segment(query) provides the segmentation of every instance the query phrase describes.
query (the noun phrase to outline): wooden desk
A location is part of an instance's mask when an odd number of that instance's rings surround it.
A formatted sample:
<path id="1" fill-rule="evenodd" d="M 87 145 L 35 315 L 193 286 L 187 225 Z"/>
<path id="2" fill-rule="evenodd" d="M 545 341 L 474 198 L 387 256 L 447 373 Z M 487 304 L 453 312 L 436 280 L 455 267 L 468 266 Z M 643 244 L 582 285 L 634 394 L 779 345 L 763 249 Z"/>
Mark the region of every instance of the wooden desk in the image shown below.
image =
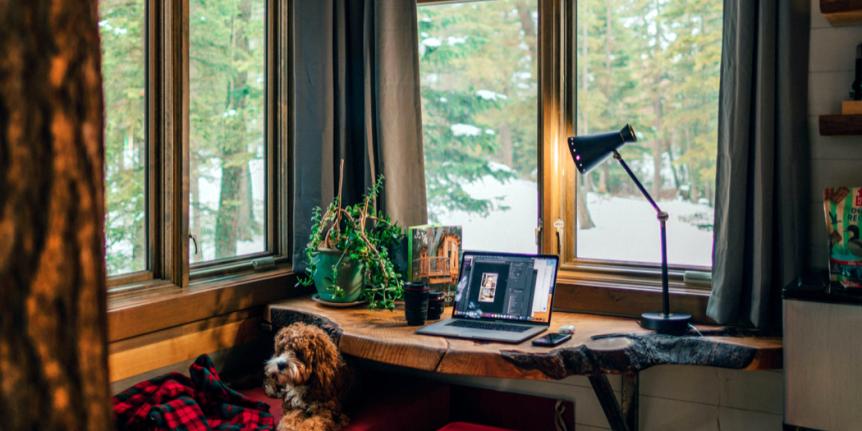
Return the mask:
<path id="1" fill-rule="evenodd" d="M 781 338 L 764 338 L 727 335 L 721 328 L 698 327 L 706 336 L 675 337 L 655 334 L 640 328 L 635 320 L 575 313 L 553 312 L 551 330 L 571 323 L 577 329 L 571 340 L 554 348 L 533 347 L 529 340 L 516 345 L 428 336 L 415 334 L 416 327 L 406 326 L 402 309 L 394 311 L 373 311 L 362 308 L 340 309 L 324 307 L 304 297 L 269 305 L 266 315 L 275 330 L 295 322 L 304 322 L 317 325 L 328 331 L 344 354 L 387 364 L 446 374 L 471 376 L 541 380 L 561 379 L 571 375 L 587 375 L 613 430 L 637 430 L 638 372 L 651 366 L 664 364 L 695 365 L 751 370 L 781 368 Z M 606 374 L 621 374 L 623 378 L 622 405 L 617 400 L 607 379 Z M 446 309 L 443 316 L 451 315 L 451 308 Z"/>

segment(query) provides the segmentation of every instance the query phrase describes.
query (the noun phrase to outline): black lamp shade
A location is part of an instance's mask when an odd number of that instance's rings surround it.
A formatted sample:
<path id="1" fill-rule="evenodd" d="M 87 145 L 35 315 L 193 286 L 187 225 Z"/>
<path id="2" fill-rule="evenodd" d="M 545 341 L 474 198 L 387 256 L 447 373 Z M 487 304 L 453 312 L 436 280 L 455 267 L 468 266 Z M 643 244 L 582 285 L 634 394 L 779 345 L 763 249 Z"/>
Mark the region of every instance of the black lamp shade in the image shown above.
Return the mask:
<path id="1" fill-rule="evenodd" d="M 568 139 L 569 148 L 574 161 L 577 168 L 580 173 L 585 174 L 600 164 L 605 160 L 615 151 L 627 142 L 635 142 L 637 139 L 634 129 L 628 124 L 619 131 L 594 134 L 590 135 L 570 137 Z"/>

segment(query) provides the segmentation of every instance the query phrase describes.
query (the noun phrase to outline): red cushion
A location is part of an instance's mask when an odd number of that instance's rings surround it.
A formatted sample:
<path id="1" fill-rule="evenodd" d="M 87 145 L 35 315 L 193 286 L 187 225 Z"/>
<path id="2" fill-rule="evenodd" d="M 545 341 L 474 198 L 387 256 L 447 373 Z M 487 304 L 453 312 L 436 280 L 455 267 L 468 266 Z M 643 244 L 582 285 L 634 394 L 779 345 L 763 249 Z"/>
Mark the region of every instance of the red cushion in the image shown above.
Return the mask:
<path id="1" fill-rule="evenodd" d="M 362 395 L 363 401 L 348 412 L 351 421 L 343 430 L 350 431 L 399 431 L 403 430 L 420 431 L 434 431 L 449 420 L 450 389 L 449 385 L 427 382 L 411 382 L 406 379 L 386 379 L 389 381 L 376 381 L 376 389 Z"/>
<path id="2" fill-rule="evenodd" d="M 382 378 L 375 382 L 374 389 L 361 395 L 362 401 L 346 411 L 351 422 L 343 429 L 347 431 L 398 431 L 403 430 L 434 431 L 449 420 L 449 385 L 426 382 L 417 383 L 400 380 Z M 267 403 L 270 407 L 270 412 L 278 422 L 284 414 L 281 400 L 268 397 L 261 387 L 239 391 L 249 398 Z"/>
<path id="3" fill-rule="evenodd" d="M 471 423 L 465 422 L 452 422 L 439 429 L 438 431 L 514 431 L 506 428 L 501 428 L 490 426 Z"/>
<path id="4" fill-rule="evenodd" d="M 283 415 L 283 408 L 282 401 L 279 399 L 272 398 L 266 395 L 262 387 L 258 387 L 250 389 L 242 390 L 238 391 L 250 399 L 257 401 L 262 401 L 270 406 L 269 412 L 271 413 L 277 422 L 280 420 Z"/>

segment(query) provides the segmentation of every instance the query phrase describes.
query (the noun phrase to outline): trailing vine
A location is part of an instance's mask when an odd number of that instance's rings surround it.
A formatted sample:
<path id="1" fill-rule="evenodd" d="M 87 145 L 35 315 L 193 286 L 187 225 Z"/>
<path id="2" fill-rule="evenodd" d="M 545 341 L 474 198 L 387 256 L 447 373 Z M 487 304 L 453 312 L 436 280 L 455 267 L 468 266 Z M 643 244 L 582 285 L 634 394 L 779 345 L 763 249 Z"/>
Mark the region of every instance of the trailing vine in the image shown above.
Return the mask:
<path id="1" fill-rule="evenodd" d="M 339 194 L 324 211 L 319 207 L 314 208 L 311 220 L 312 224 L 310 236 L 305 252 L 308 265 L 306 269 L 308 277 L 304 277 L 299 283 L 306 285 L 313 284 L 312 276 L 317 269 L 313 257 L 321 250 L 336 250 L 341 252 L 341 256 L 333 266 L 331 273 L 337 275 L 342 265 L 353 262 L 361 264 L 363 277 L 362 298 L 368 301 L 370 309 L 394 309 L 396 300 L 402 297 L 402 281 L 389 256 L 389 249 L 399 243 L 403 237 L 401 228 L 386 215 L 376 210 L 374 203 L 383 188 L 382 175 L 366 192 L 361 202 L 347 206 L 342 205 L 341 188 L 339 184 Z M 337 296 L 344 295 L 344 290 L 333 284 L 332 293 Z"/>

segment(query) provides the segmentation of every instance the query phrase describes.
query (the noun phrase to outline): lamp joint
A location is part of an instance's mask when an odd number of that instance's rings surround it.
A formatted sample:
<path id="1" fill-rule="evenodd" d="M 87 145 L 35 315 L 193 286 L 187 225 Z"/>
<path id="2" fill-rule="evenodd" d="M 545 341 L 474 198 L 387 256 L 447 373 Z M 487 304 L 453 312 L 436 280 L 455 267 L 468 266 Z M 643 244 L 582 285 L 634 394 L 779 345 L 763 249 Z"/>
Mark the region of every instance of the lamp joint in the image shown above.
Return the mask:
<path id="1" fill-rule="evenodd" d="M 668 213 L 663 211 L 659 211 L 657 215 L 657 218 L 658 220 L 663 222 L 668 220 L 669 216 L 669 214 Z"/>

